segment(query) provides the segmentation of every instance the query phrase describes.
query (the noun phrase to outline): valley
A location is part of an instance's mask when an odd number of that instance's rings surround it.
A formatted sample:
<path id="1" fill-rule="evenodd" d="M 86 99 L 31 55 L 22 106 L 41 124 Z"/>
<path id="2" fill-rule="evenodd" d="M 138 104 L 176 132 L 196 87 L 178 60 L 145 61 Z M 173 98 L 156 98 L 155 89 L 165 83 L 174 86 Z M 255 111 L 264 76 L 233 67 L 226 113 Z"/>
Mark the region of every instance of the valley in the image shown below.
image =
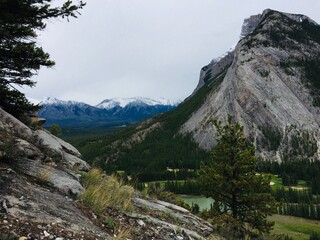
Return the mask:
<path id="1" fill-rule="evenodd" d="M 76 17 L 75 11 L 84 7 L 82 0 L 76 5 L 67 0 L 61 8 L 51 7 L 49 0 L 29 3 L 13 2 L 26 13 L 21 23 L 11 3 L 5 1 L 6 14 L 0 16 L 6 20 L 6 24 L 0 23 L 0 27 L 6 34 L 0 40 L 0 49 L 3 53 L 0 82 L 0 239 L 8 240 L 47 239 L 168 239 L 172 240 L 197 239 L 223 240 L 230 239 L 293 240 L 297 239 L 316 240 L 320 238 L 320 25 L 305 15 L 286 13 L 268 9 L 244 20 L 239 40 L 236 45 L 201 68 L 198 83 L 193 91 L 185 100 L 173 103 L 163 98 L 153 99 L 144 97 L 108 98 L 95 105 L 79 101 L 67 101 L 49 97 L 37 105 L 31 104 L 25 95 L 13 86 L 27 85 L 32 86 L 36 83 L 29 79 L 43 66 L 54 66 L 53 62 L 37 43 L 37 31 L 46 28 L 45 20 L 58 17 Z M 143 89 L 147 93 L 147 86 L 128 85 L 121 87 L 121 91 L 128 93 L 132 86 Z M 133 62 L 121 65 L 121 70 L 132 70 Z M 129 74 L 130 79 L 138 80 Z"/>

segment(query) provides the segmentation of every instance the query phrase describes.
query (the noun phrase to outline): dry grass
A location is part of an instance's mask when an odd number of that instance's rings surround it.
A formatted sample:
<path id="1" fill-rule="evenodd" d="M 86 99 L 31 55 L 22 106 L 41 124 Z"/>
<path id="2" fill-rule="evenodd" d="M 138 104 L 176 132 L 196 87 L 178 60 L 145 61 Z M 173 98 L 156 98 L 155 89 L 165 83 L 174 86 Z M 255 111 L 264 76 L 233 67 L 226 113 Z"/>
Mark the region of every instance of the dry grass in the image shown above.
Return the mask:
<path id="1" fill-rule="evenodd" d="M 114 175 L 110 176 L 105 176 L 100 169 L 92 169 L 91 171 L 83 175 L 84 182 L 84 186 L 85 190 L 79 198 L 90 207 L 98 214 L 102 213 L 107 207 L 113 208 L 122 211 L 130 211 L 132 208 L 132 201 L 131 201 L 134 191 L 133 187 L 126 185 Z"/>
<path id="2" fill-rule="evenodd" d="M 121 240 L 130 239 L 131 235 L 131 233 L 132 229 L 130 228 L 125 228 L 122 226 L 121 226 L 116 230 L 115 231 L 114 240 Z"/>
<path id="3" fill-rule="evenodd" d="M 43 169 L 39 170 L 39 171 L 36 175 L 37 180 L 41 182 L 41 183 L 45 183 L 48 182 L 49 179 L 52 171 L 52 167 L 48 166 L 44 167 Z"/>

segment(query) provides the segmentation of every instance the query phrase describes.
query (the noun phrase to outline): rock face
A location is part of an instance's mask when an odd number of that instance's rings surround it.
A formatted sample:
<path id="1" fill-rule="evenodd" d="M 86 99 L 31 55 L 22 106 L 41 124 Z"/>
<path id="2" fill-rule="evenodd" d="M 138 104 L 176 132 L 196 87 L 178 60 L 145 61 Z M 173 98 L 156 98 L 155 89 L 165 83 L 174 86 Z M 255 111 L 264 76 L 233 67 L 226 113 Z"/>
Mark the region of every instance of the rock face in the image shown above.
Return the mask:
<path id="1" fill-rule="evenodd" d="M 18 237 L 25 237 L 25 239 L 107 239 L 112 239 L 112 237 L 94 224 L 74 203 L 71 199 L 50 188 L 45 186 L 41 186 L 40 182 L 35 182 L 27 176 L 22 175 L 7 168 L 1 163 L 0 173 L 0 226 L 0 239 L 3 239 L 1 234 L 8 233 L 16 238 L 3 238 L 6 239 L 18 239 Z M 3 203 L 6 203 L 6 208 L 3 207 Z"/>
<path id="2" fill-rule="evenodd" d="M 16 119 L 12 116 L 0 108 L 0 134 L 1 138 L 0 147 L 0 156 L 4 159 L 12 161 L 13 167 L 19 169 L 25 174 L 40 179 L 48 184 L 53 186 L 62 193 L 68 195 L 79 195 L 83 188 L 79 182 L 79 178 L 69 170 L 89 170 L 90 168 L 87 163 L 80 159 L 81 155 L 73 146 L 54 136 L 45 130 L 32 130 L 24 124 Z"/>
<path id="3" fill-rule="evenodd" d="M 110 231 L 114 231 L 115 236 L 119 233 L 112 228 L 115 227 L 107 225 L 109 219 L 111 225 L 117 223 L 131 230 L 131 237 L 126 238 L 133 239 L 207 239 L 218 240 L 223 238 L 216 236 L 210 236 L 213 231 L 213 227 L 205 221 L 195 216 L 185 209 L 175 205 L 166 202 L 150 199 L 144 199 L 137 197 L 133 198 L 134 210 L 128 213 L 110 209 L 107 210 L 103 218 L 98 218 L 94 213 L 87 209 L 82 209 L 80 204 L 66 197 L 46 186 L 42 186 L 28 177 L 7 168 L 0 161 L 0 239 L 3 239 L 1 234 L 9 232 L 11 236 L 16 236 L 9 239 L 16 239 L 20 236 L 24 236 L 28 239 L 79 239 L 98 240 L 114 239 L 110 235 Z"/>
<path id="4" fill-rule="evenodd" d="M 223 55 L 216 59 L 213 59 L 209 64 L 205 66 L 201 69 L 200 74 L 199 82 L 197 86 L 192 95 L 193 95 L 202 87 L 207 83 L 216 78 L 228 67 L 230 66 L 233 60 L 234 56 L 234 50 L 232 49 L 232 50 L 227 52 Z"/>
<path id="5" fill-rule="evenodd" d="M 248 17 L 250 18 L 245 19 L 244 22 L 242 26 L 240 37 L 241 38 L 245 37 L 254 31 L 258 25 L 261 19 L 261 14 L 257 14 L 259 15 L 255 15 Z"/>
<path id="6" fill-rule="evenodd" d="M 77 172 L 82 171 L 88 171 L 91 167 L 79 157 L 82 155 L 74 147 L 46 131 L 42 129 L 34 130 L 30 128 L 0 108 L 0 238 L 3 239 L 16 239 L 21 236 L 25 239 L 66 239 L 66 237 L 76 239 L 112 239 L 109 235 L 94 224 L 74 203 L 73 198 L 79 196 L 83 189 Z M 6 236 L 1 234 L 7 234 L 13 238 L 3 238 Z"/>
<path id="7" fill-rule="evenodd" d="M 228 115 L 232 115 L 235 121 L 243 125 L 247 136 L 255 143 L 258 153 L 263 157 L 279 160 L 292 159 L 319 159 L 319 142 L 320 136 L 319 127 L 320 119 L 319 113 L 320 109 L 319 98 L 319 81 L 320 27 L 312 20 L 306 16 L 276 12 L 271 10 L 266 10 L 260 15 L 253 16 L 245 21 L 242 31 L 242 38 L 237 44 L 227 70 L 217 68 L 210 72 L 214 76 L 223 75 L 223 81 L 206 96 L 206 100 L 181 128 L 181 132 L 186 133 L 191 132 L 195 141 L 204 149 L 211 149 L 215 144 L 215 135 L 216 131 L 212 123 L 212 119 L 218 118 L 224 123 Z M 208 74 L 205 69 L 213 69 L 211 63 L 202 69 L 202 76 Z M 200 77 L 199 85 L 203 85 L 203 77 Z M 209 83 L 215 81 L 214 77 Z"/>

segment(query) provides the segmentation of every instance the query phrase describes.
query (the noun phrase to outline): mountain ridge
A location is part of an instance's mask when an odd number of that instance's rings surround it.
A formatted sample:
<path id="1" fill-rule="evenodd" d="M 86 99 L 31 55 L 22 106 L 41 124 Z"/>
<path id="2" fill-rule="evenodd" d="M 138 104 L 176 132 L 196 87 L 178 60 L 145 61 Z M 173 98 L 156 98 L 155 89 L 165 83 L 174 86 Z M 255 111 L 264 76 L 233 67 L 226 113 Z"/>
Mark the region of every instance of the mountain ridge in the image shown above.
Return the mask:
<path id="1" fill-rule="evenodd" d="M 102 103 L 106 102 L 110 102 L 116 106 L 119 106 L 123 108 L 127 106 L 129 104 L 135 103 L 139 103 L 140 102 L 150 106 L 157 105 L 170 105 L 174 106 L 178 105 L 180 101 L 172 102 L 168 99 L 162 98 L 153 99 L 145 97 L 126 97 L 108 98 L 103 100 L 99 103 L 95 105 L 86 103 L 84 102 L 72 100 L 62 100 L 55 97 L 46 97 L 42 100 L 40 101 L 36 101 L 41 105 L 53 105 L 62 104 L 66 105 L 70 104 L 87 105 L 92 106 L 90 107 L 105 108 Z M 108 108 L 109 106 L 105 107 Z"/>
<path id="2" fill-rule="evenodd" d="M 44 107 L 36 113 L 41 117 L 48 119 L 45 126 L 49 126 L 52 124 L 58 124 L 63 127 L 105 125 L 125 125 L 134 123 L 159 113 L 165 112 L 175 108 L 175 104 L 169 104 L 170 102 L 163 99 L 160 101 L 139 97 L 141 98 L 127 98 L 123 99 L 119 98 L 115 99 L 106 99 L 99 104 L 94 106 L 81 102 L 60 100 L 56 98 L 47 98 L 40 103 Z M 167 102 L 167 105 L 161 104 Z"/>
<path id="3" fill-rule="evenodd" d="M 153 99 L 142 97 L 133 97 L 131 98 L 116 98 L 106 99 L 99 103 L 100 104 L 95 105 L 95 107 L 108 109 L 117 106 L 124 108 L 130 104 L 132 105 L 137 104 L 135 105 L 143 104 L 151 106 L 160 105 L 170 105 L 175 106 L 179 104 L 177 103 L 171 103 L 170 100 L 162 98 L 157 99 Z"/>

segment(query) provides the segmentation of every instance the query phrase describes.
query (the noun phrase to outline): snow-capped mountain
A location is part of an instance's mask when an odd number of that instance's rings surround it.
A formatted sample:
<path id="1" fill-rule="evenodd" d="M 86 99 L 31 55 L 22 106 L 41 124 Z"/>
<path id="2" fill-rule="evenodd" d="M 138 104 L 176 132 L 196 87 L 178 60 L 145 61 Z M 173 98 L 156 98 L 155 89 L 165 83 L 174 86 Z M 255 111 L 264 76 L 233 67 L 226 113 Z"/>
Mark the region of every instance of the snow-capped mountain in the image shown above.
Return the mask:
<path id="1" fill-rule="evenodd" d="M 139 97 L 134 97 L 132 98 L 116 98 L 106 99 L 97 105 L 96 106 L 97 108 L 110 109 L 114 108 L 115 107 L 119 107 L 124 108 L 129 105 L 137 105 L 135 106 L 144 105 L 152 106 L 161 105 L 173 105 L 175 104 L 171 104 L 169 100 L 162 98 L 156 100 L 154 99 Z"/>
<path id="2" fill-rule="evenodd" d="M 70 101 L 61 100 L 53 97 L 47 97 L 39 103 L 41 104 L 39 105 L 89 105 L 87 104 L 82 102 L 72 101 L 68 100 Z"/>
<path id="3" fill-rule="evenodd" d="M 147 98 L 138 97 L 134 98 L 119 98 L 107 99 L 95 106 L 90 105 L 82 102 L 61 100 L 56 98 L 49 97 L 40 102 L 43 107 L 38 113 L 39 116 L 47 119 L 46 126 L 49 126 L 54 123 L 61 125 L 62 127 L 67 126 L 91 126 L 105 124 L 117 125 L 128 124 L 136 122 L 152 116 L 159 113 L 166 112 L 174 108 L 177 105 L 171 105 L 169 101 L 164 99 L 155 100 Z"/>
<path id="4" fill-rule="evenodd" d="M 46 118 L 46 126 L 49 126 L 54 123 L 58 124 L 62 126 L 72 126 L 76 125 L 77 126 L 86 124 L 87 125 L 92 123 L 96 123 L 101 121 L 105 121 L 105 119 L 111 119 L 112 115 L 108 113 L 90 105 L 82 102 L 72 101 L 68 101 L 60 100 L 56 98 L 47 98 L 39 103 L 44 107 L 39 110 L 37 114 L 41 117 Z"/>

